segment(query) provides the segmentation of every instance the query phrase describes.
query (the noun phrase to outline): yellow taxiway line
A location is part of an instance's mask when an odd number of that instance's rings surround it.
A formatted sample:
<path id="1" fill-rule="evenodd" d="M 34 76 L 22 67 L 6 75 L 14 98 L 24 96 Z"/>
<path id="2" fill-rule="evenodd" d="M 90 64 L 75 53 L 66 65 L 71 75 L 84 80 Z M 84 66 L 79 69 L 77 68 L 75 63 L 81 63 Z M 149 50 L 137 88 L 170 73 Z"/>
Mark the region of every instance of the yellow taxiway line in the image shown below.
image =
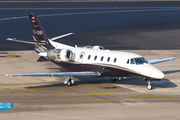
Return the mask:
<path id="1" fill-rule="evenodd" d="M 0 102 L 111 102 L 126 101 L 131 101 L 129 102 L 134 101 L 179 101 L 180 99 L 175 99 L 171 98 L 173 99 L 98 99 L 84 100 L 0 100 Z"/>

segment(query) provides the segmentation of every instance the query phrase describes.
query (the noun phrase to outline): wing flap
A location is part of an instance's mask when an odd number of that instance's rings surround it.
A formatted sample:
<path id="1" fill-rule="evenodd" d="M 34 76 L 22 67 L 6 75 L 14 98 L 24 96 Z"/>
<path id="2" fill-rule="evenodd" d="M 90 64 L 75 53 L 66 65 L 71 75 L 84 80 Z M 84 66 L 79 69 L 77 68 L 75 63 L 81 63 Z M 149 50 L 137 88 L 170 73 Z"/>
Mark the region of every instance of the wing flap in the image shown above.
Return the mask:
<path id="1" fill-rule="evenodd" d="M 170 57 L 172 58 L 159 59 L 148 60 L 149 63 L 151 64 L 155 64 L 168 61 L 175 60 L 177 58 L 174 57 Z"/>
<path id="2" fill-rule="evenodd" d="M 84 71 L 86 72 L 65 72 L 51 73 L 41 73 L 27 74 L 4 74 L 7 76 L 100 76 L 100 73 L 98 72 Z"/>

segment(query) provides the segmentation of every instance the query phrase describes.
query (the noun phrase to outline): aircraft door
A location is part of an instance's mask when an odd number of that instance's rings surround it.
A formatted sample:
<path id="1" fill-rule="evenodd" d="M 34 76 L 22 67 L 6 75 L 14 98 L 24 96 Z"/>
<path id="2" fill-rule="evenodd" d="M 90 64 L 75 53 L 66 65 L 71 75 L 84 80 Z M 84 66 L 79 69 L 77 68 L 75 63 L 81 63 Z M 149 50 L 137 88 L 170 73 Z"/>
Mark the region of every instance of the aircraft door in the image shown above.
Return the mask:
<path id="1" fill-rule="evenodd" d="M 81 52 L 79 58 L 79 62 L 82 63 L 83 63 L 83 59 L 85 54 L 85 52 Z"/>

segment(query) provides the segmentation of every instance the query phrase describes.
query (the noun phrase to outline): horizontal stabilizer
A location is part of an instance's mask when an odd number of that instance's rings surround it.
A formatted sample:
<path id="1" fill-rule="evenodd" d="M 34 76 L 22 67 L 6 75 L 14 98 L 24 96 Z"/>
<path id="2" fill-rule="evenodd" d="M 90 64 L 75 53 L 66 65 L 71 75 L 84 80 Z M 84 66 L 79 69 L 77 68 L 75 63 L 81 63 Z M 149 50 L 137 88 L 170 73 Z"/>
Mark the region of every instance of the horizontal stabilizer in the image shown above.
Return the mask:
<path id="1" fill-rule="evenodd" d="M 41 73 L 27 74 L 6 74 L 6 76 L 100 76 L 100 73 L 98 72 L 87 71 L 83 72 L 65 72 L 51 73 Z"/>
<path id="2" fill-rule="evenodd" d="M 150 64 L 154 64 L 168 61 L 177 59 L 174 57 L 170 57 L 172 58 L 159 59 L 148 60 L 148 61 Z"/>
<path id="3" fill-rule="evenodd" d="M 8 38 L 5 40 L 11 41 L 24 43 L 31 44 L 37 44 L 38 43 L 45 44 L 45 40 L 44 42 L 42 41 L 31 41 L 21 40 L 17 40 L 14 38 Z"/>
<path id="4" fill-rule="evenodd" d="M 52 38 L 49 40 L 53 41 L 64 38 L 68 36 L 75 34 L 73 33 L 69 33 L 67 34 L 66 34 Z"/>

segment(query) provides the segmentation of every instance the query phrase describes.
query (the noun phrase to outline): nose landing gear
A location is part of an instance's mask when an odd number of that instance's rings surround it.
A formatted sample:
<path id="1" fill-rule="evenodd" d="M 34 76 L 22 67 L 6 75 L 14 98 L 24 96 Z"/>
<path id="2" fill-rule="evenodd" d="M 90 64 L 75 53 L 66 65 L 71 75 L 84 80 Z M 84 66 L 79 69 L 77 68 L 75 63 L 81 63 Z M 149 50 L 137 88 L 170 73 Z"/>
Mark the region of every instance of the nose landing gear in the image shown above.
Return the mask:
<path id="1" fill-rule="evenodd" d="M 153 89 L 152 88 L 151 84 L 148 83 L 147 89 L 149 90 Z"/>
<path id="2" fill-rule="evenodd" d="M 149 81 L 146 77 L 145 80 L 147 84 L 147 89 L 150 90 L 152 89 L 152 86 L 150 80 Z"/>
<path id="3" fill-rule="evenodd" d="M 121 77 L 111 77 L 111 81 L 114 82 L 118 81 L 116 80 L 121 80 Z"/>

